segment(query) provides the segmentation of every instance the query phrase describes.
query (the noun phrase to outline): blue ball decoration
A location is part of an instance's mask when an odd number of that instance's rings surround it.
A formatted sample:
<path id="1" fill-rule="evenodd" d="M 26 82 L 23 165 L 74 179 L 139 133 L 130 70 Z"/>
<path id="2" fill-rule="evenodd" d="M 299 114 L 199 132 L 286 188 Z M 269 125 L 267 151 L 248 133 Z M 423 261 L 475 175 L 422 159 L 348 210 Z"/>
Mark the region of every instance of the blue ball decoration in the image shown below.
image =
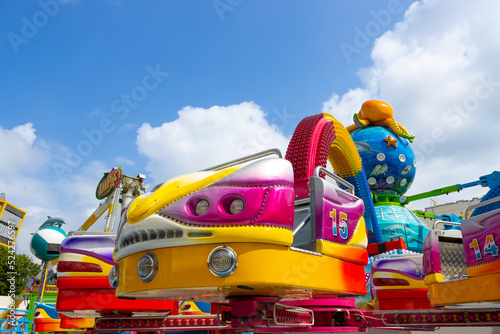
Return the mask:
<path id="1" fill-rule="evenodd" d="M 400 137 L 390 130 L 381 126 L 370 126 L 352 131 L 351 136 L 362 159 L 363 167 L 365 171 L 370 189 L 370 191 L 376 194 L 390 194 L 400 196 L 404 194 L 411 185 L 414 179 L 416 170 L 416 162 L 413 151 L 408 140 L 404 138 Z"/>

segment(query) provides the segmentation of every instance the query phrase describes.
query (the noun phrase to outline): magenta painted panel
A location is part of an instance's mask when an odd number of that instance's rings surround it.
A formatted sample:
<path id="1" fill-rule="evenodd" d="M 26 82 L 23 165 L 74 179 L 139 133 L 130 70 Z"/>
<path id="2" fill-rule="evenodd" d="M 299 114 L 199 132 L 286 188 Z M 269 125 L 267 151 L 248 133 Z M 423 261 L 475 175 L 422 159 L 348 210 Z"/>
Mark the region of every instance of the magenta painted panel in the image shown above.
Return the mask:
<path id="1" fill-rule="evenodd" d="M 431 231 L 432 232 L 428 233 L 424 240 L 423 249 L 424 254 L 423 257 L 423 264 L 425 275 L 437 273 L 441 273 L 441 265 L 439 249 L 439 240 L 437 235 Z"/>
<path id="2" fill-rule="evenodd" d="M 500 209 L 499 209 L 466 219 L 462 223 L 463 244 L 464 248 L 465 259 L 467 267 L 483 264 L 489 262 L 500 260 Z"/>
<path id="3" fill-rule="evenodd" d="M 181 223 L 188 224 L 195 226 L 212 227 L 243 225 L 264 225 L 292 229 L 294 212 L 293 171 L 290 161 L 282 159 L 264 159 L 248 165 L 211 184 L 205 188 L 188 195 L 160 210 L 159 214 L 164 215 Z M 240 213 L 231 214 L 229 209 L 231 202 L 238 199 L 244 200 L 244 208 Z M 201 215 L 196 214 L 196 204 L 201 200 L 207 200 L 210 206 L 207 212 Z"/>
<path id="4" fill-rule="evenodd" d="M 294 202 L 293 193 L 293 188 L 285 186 L 241 187 L 230 186 L 232 187 L 220 186 L 219 187 L 209 188 L 201 190 L 178 201 L 168 206 L 158 213 L 167 216 L 183 223 L 201 226 L 210 227 L 236 225 L 267 225 L 281 227 L 289 229 L 293 227 Z M 241 199 L 246 203 L 242 212 L 234 215 L 229 213 L 229 206 L 232 201 L 237 198 Z M 196 203 L 202 199 L 208 200 L 210 204 L 208 211 L 201 216 L 196 216 L 195 211 Z"/>
<path id="5" fill-rule="evenodd" d="M 316 231 L 317 239 L 321 239 L 343 244 L 347 244 L 350 240 L 356 228 L 363 213 L 364 208 L 362 200 L 336 187 L 331 183 L 324 180 L 318 177 L 313 177 L 311 180 L 311 185 L 314 192 L 314 211 L 316 222 Z"/>

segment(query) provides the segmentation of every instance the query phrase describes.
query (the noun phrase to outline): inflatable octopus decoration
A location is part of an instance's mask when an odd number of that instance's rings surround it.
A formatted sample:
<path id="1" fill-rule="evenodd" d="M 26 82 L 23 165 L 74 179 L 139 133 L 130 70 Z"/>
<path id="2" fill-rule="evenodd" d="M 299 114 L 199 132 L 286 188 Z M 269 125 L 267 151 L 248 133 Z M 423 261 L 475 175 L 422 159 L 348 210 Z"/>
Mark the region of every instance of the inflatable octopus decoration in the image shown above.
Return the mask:
<path id="1" fill-rule="evenodd" d="M 393 118 L 394 112 L 391 106 L 387 103 L 383 101 L 373 100 L 369 100 L 364 102 L 359 113 L 353 115 L 354 124 L 346 128 L 349 132 L 369 126 L 375 126 L 380 125 L 388 127 L 395 133 L 401 137 L 405 138 L 412 142 L 414 138 L 405 127 L 397 123 Z"/>

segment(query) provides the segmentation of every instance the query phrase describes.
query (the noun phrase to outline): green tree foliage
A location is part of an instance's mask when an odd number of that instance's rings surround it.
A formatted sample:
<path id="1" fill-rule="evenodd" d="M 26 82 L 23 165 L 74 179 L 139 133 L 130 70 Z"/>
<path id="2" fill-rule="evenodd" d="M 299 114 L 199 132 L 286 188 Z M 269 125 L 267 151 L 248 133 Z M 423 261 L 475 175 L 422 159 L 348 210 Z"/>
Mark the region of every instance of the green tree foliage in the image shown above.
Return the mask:
<path id="1" fill-rule="evenodd" d="M 21 293 L 25 287 L 27 278 L 27 275 L 35 276 L 41 271 L 41 265 L 34 262 L 32 258 L 24 254 L 16 254 L 13 249 L 0 246 L 0 295 L 12 295 L 11 284 L 14 277 L 15 285 L 15 296 Z"/>

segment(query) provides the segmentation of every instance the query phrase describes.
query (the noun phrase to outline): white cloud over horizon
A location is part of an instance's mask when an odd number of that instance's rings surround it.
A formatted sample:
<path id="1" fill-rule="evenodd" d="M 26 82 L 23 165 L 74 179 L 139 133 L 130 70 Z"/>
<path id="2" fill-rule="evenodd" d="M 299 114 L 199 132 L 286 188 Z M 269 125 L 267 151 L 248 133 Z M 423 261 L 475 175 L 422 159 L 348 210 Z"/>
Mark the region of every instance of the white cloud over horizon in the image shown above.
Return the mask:
<path id="1" fill-rule="evenodd" d="M 171 122 L 154 127 L 147 123 L 143 124 L 138 130 L 137 143 L 139 152 L 149 158 L 146 168 L 156 183 L 167 181 L 171 177 L 207 168 L 241 157 L 271 148 L 279 148 L 284 155 L 289 139 L 284 136 L 277 125 L 269 123 L 263 110 L 253 102 L 244 102 L 238 105 L 224 106 L 213 106 L 207 109 L 187 106 L 178 112 L 178 118 Z"/>
<path id="2" fill-rule="evenodd" d="M 97 161 L 91 161 L 61 178 L 57 179 L 49 165 L 57 158 L 58 150 L 66 148 L 58 143 L 48 143 L 36 136 L 36 130 L 32 122 L 7 129 L 0 127 L 0 149 L 3 157 L 0 161 L 0 193 L 5 193 L 7 201 L 27 212 L 16 241 L 16 251 L 30 255 L 29 244 L 32 234 L 49 216 L 65 218 L 67 225 L 62 228 L 66 231 L 76 230 L 97 206 L 98 202 L 94 196 L 96 186 L 102 173 L 110 168 Z"/>
<path id="3" fill-rule="evenodd" d="M 37 140 L 36 131 L 31 122 L 25 124 L 16 126 L 11 129 L 5 129 L 0 126 L 0 152 L 2 152 L 3 159 L 0 162 L 0 174 L 20 174 L 24 172 L 34 172 L 45 167 L 49 161 L 47 154 L 48 148 L 45 142 Z"/>
<path id="4" fill-rule="evenodd" d="M 393 106 L 396 120 L 407 128 L 416 137 L 413 144 L 418 164 L 416 178 L 407 195 L 423 192 L 439 187 L 473 181 L 498 169 L 500 165 L 500 156 L 495 154 L 498 142 L 497 133 L 500 126 L 500 120 L 496 109 L 500 102 L 500 65 L 496 59 L 500 49 L 500 22 L 496 15 L 500 10 L 500 3 L 486 0 L 474 2 L 459 2 L 448 0 L 425 0 L 414 2 L 406 12 L 402 21 L 395 24 L 393 28 L 375 40 L 371 54 L 373 65 L 359 70 L 358 75 L 362 83 L 360 87 L 353 87 L 343 94 L 333 93 L 328 101 L 324 102 L 323 111 L 331 114 L 346 125 L 352 124 L 352 116 L 366 99 L 382 99 Z M 444 203 L 462 198 L 484 195 L 486 189 L 473 188 L 456 195 L 436 197 L 437 203 Z M 429 206 L 428 201 L 417 206 Z"/>

